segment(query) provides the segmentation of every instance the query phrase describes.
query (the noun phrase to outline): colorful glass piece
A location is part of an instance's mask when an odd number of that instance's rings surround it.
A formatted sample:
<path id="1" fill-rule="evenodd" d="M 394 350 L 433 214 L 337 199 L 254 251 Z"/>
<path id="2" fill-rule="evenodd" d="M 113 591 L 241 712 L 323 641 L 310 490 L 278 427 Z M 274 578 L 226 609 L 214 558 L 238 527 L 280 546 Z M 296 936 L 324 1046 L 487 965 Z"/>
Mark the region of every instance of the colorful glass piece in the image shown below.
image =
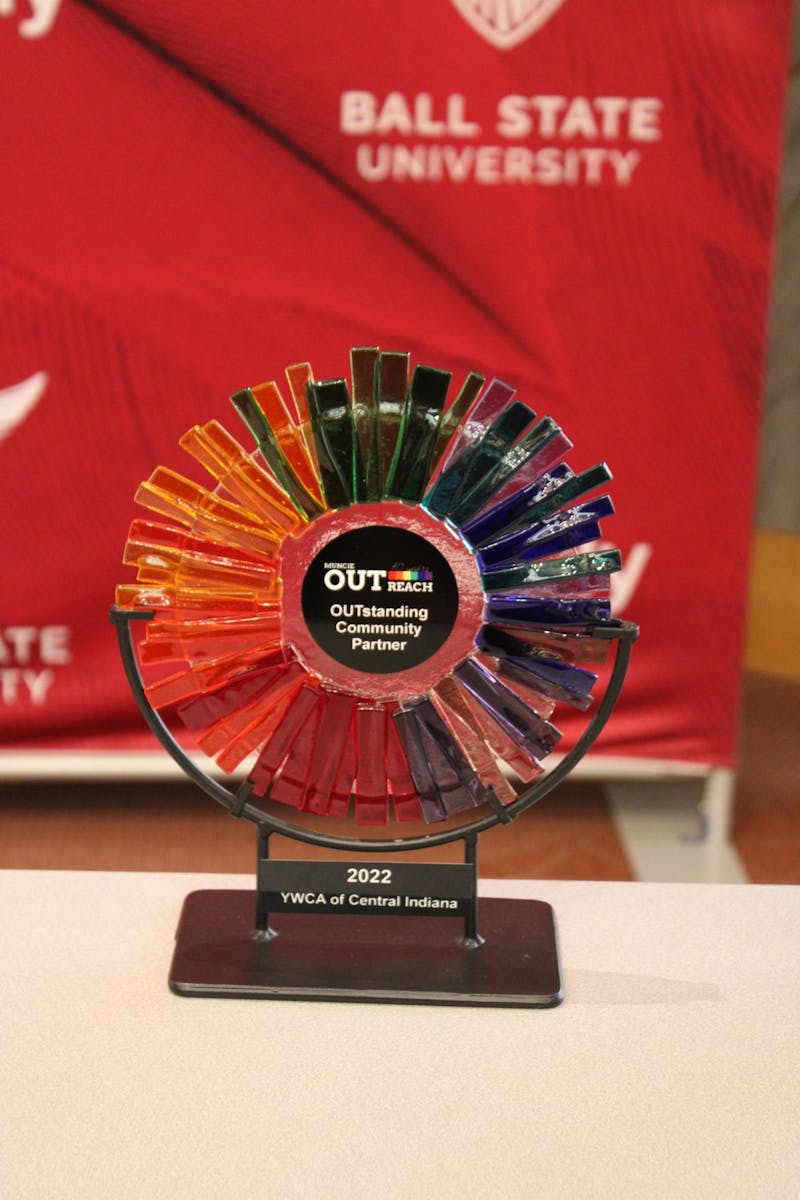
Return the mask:
<path id="1" fill-rule="evenodd" d="M 561 463 L 552 470 L 542 475 L 533 482 L 512 492 L 505 500 L 486 506 L 480 514 L 459 527 L 462 537 L 472 546 L 478 546 L 485 542 L 495 540 L 504 529 L 514 524 L 517 519 L 523 517 L 531 505 L 540 497 L 548 494 L 559 486 L 565 480 L 573 477 L 573 472 L 566 463 Z"/>
<path id="2" fill-rule="evenodd" d="M 384 351 L 379 354 L 377 369 L 377 382 L 379 425 L 379 448 L 378 481 L 382 496 L 384 493 L 400 431 L 401 422 L 407 399 L 409 378 L 410 354 L 403 352 Z"/>
<path id="3" fill-rule="evenodd" d="M 496 679 L 480 664 L 470 658 L 456 668 L 455 673 L 461 682 L 492 715 L 513 740 L 526 749 L 539 760 L 554 748 L 561 736 L 558 730 L 521 702 L 517 696 Z"/>
<path id="4" fill-rule="evenodd" d="M 379 352 L 376 346 L 352 348 L 350 355 L 353 416 L 364 470 L 364 498 L 368 501 L 379 501 L 383 495 L 381 478 L 379 413 L 376 376 Z"/>
<path id="5" fill-rule="evenodd" d="M 475 403 L 485 381 L 485 377 L 472 370 L 466 378 L 458 394 L 450 406 L 446 407 L 441 419 L 437 438 L 430 465 L 431 476 L 435 475 L 448 449 L 449 444 Z"/>
<path id="6" fill-rule="evenodd" d="M 299 513 L 308 521 L 325 509 L 318 482 L 299 432 L 290 420 L 277 387 L 273 382 L 253 389 L 244 389 L 230 396 L 233 406 L 250 431 L 263 458 Z M 280 423 L 276 426 L 269 415 L 280 412 Z"/>
<path id="7" fill-rule="evenodd" d="M 486 709 L 453 674 L 439 681 L 434 690 L 448 707 L 458 714 L 473 730 L 476 734 L 484 739 L 498 759 L 506 763 L 523 782 L 529 783 L 543 771 L 536 756 L 528 747 L 520 745 L 511 739 L 490 711 Z"/>
<path id="8" fill-rule="evenodd" d="M 459 528 L 489 503 L 506 482 L 514 478 L 532 458 L 540 454 L 545 447 L 556 439 L 561 432 L 551 418 L 546 417 L 541 420 L 515 444 L 499 456 L 493 468 L 468 491 L 462 491 L 460 498 L 448 514 L 448 519 Z"/>
<path id="9" fill-rule="evenodd" d="M 443 461 L 442 471 L 449 469 L 463 452 L 478 441 L 512 401 L 515 389 L 495 377 L 487 386 L 469 412 L 467 418 L 460 426 L 448 449 L 447 457 Z"/>
<path id="10" fill-rule="evenodd" d="M 518 797 L 514 779 L 529 785 L 562 735 L 550 719 L 561 702 L 585 711 L 597 676 L 580 664 L 600 665 L 608 656 L 609 579 L 621 564 L 618 550 L 577 550 L 600 535 L 600 520 L 614 511 L 608 496 L 582 500 L 611 477 L 604 463 L 575 474 L 561 459 L 572 445 L 551 417 L 540 418 L 502 382 L 471 372 L 448 408 L 449 372 L 418 364 L 409 378 L 410 355 L 366 346 L 350 351 L 351 390 L 343 379 L 316 380 L 307 362 L 287 368 L 288 397 L 272 382 L 240 390 L 231 399 L 256 442 L 250 453 L 216 420 L 189 429 L 180 443 L 214 479 L 213 491 L 166 468 L 158 468 L 137 492 L 137 500 L 161 518 L 133 521 L 123 557 L 138 579 L 117 588 L 118 604 L 145 618 L 136 650 L 143 671 L 174 665 L 144 686 L 147 701 L 170 720 L 177 717 L 226 772 L 250 759 L 251 801 L 335 820 L 353 815 L 357 827 L 442 823 L 477 809 L 512 805 Z M 327 621 L 366 622 L 380 645 L 386 602 L 407 643 L 437 617 L 444 631 L 415 677 L 416 664 L 362 663 L 342 673 L 311 629 Z M 301 587 L 319 558 L 319 604 L 310 604 Z M 419 529 L 414 545 L 395 545 L 388 531 Z M 373 530 L 366 547 L 336 540 Z M 359 595 L 344 603 L 343 580 Z M 441 560 L 449 569 L 447 588 L 440 584 Z M 388 555 L 373 571 L 369 555 Z M 285 578 L 301 581 L 284 593 Z M 373 536 L 385 521 L 387 538 Z"/>
<path id="11" fill-rule="evenodd" d="M 323 815 L 327 815 L 350 731 L 356 706 L 352 697 L 338 693 L 323 693 L 317 750 L 314 757 L 313 770 L 304 806 L 309 811 Z"/>
<path id="12" fill-rule="evenodd" d="M 386 767 L 386 745 L 387 713 L 385 708 L 359 703 L 356 713 L 356 735 L 357 759 L 355 797 L 355 818 L 358 825 L 386 825 L 389 819 L 388 792 L 388 783 Z"/>
<path id="13" fill-rule="evenodd" d="M 445 818 L 447 814 L 442 803 L 426 754 L 422 738 L 422 730 L 413 710 L 400 708 L 393 715 L 393 721 L 400 740 L 408 767 L 419 801 L 420 807 L 424 820 L 429 823 L 436 822 Z"/>
<path id="14" fill-rule="evenodd" d="M 517 440 L 535 417 L 534 410 L 515 400 L 473 443 L 469 444 L 459 455 L 451 457 L 422 503 L 432 513 L 440 517 L 446 517 L 454 510 L 461 496 L 466 494 L 479 482 L 490 476 L 497 467 L 505 450 Z"/>
<path id="15" fill-rule="evenodd" d="M 616 548 L 542 559 L 538 561 L 512 564 L 483 572 L 481 580 L 484 591 L 488 593 L 513 589 L 525 586 L 534 587 L 540 583 L 563 579 L 572 580 L 598 573 L 612 573 L 621 570 L 621 554 Z"/>
<path id="16" fill-rule="evenodd" d="M 398 439 L 385 488 L 386 496 L 413 502 L 420 500 L 428 483 L 431 459 L 438 434 L 441 416 L 451 376 L 450 372 L 419 365 L 414 370 L 405 407 L 403 412 Z"/>
<path id="17" fill-rule="evenodd" d="M 346 382 L 341 379 L 309 383 L 307 393 L 311 422 L 326 501 L 331 508 L 342 508 L 365 498 L 364 470 L 359 444 L 355 432 L 349 394 Z"/>
<path id="18" fill-rule="evenodd" d="M 597 539 L 600 535 L 599 519 L 613 514 L 613 504 L 608 496 L 603 496 L 585 505 L 577 506 L 528 528 L 524 527 L 480 547 L 477 557 L 483 571 L 498 564 L 538 558 L 556 554 Z"/>

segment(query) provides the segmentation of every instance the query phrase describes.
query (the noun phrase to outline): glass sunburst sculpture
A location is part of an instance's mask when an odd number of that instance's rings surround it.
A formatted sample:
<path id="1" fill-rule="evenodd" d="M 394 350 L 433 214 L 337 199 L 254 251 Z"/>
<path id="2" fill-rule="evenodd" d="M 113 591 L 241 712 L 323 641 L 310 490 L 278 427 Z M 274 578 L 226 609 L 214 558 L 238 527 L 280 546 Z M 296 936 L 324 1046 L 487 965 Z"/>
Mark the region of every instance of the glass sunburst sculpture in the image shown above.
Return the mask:
<path id="1" fill-rule="evenodd" d="M 149 618 L 136 650 L 147 705 L 168 721 L 179 720 L 224 772 L 246 770 L 246 800 L 370 827 L 422 822 L 435 828 L 479 809 L 500 817 L 537 778 L 561 735 L 552 718 L 559 703 L 587 712 L 593 703 L 592 688 L 619 626 L 610 615 L 609 575 L 620 568 L 619 551 L 593 547 L 613 503 L 601 490 L 611 476 L 604 463 L 576 473 L 563 461 L 572 444 L 550 416 L 540 417 L 505 384 L 471 372 L 456 391 L 448 371 L 411 363 L 409 354 L 356 347 L 350 354 L 350 379 L 315 380 L 308 363 L 286 368 L 287 389 L 268 383 L 236 393 L 231 400 L 257 446 L 247 450 L 216 420 L 188 430 L 180 444 L 211 476 L 207 487 L 162 466 L 137 490 L 136 501 L 155 515 L 133 521 L 123 557 L 138 578 L 117 588 L 117 612 Z"/>

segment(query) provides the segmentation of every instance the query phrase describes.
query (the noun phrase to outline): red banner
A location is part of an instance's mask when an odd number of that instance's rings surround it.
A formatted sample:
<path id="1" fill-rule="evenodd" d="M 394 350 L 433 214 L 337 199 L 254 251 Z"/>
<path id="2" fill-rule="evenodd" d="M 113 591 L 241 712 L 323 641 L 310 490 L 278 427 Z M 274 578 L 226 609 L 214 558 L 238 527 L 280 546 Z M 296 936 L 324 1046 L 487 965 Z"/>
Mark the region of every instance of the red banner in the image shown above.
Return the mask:
<path id="1" fill-rule="evenodd" d="M 1 6 L 4 193 L 0 343 L 0 481 L 3 577 L 0 586 L 0 741 L 3 746 L 119 747 L 147 741 L 126 686 L 108 616 L 137 484 L 160 462 L 185 470 L 176 439 L 191 425 L 217 416 L 235 428 L 227 397 L 235 389 L 277 376 L 285 364 L 310 358 L 318 377 L 344 374 L 351 344 L 406 349 L 420 362 L 503 377 L 540 412 L 553 415 L 573 439 L 576 470 L 606 458 L 614 471 L 615 517 L 606 528 L 627 559 L 615 593 L 617 611 L 641 623 L 642 636 L 622 702 L 601 744 L 604 752 L 729 764 L 733 760 L 765 315 L 788 36 L 789 0 L 643 0 L 628 7 L 606 0 L 416 0 L 380 5 L 243 1 L 227 6 L 133 0 L 22 0 Z"/>

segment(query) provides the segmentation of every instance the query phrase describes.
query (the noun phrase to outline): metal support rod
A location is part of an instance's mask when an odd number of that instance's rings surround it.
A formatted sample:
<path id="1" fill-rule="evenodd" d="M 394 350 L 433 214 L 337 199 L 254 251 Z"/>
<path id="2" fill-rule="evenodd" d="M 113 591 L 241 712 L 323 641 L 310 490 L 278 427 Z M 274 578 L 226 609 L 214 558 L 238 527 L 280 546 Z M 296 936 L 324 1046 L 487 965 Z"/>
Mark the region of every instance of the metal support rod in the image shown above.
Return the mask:
<path id="1" fill-rule="evenodd" d="M 263 822 L 258 828 L 257 850 L 256 891 L 256 907 L 255 922 L 256 936 L 267 939 L 275 934 L 269 927 L 269 912 L 266 892 L 262 886 L 262 863 L 270 858 L 270 839 L 273 831 Z"/>
<path id="2" fill-rule="evenodd" d="M 466 864 L 472 867 L 473 894 L 467 906 L 464 923 L 464 940 L 467 945 L 476 947 L 482 942 L 478 930 L 478 896 L 477 892 L 478 874 L 478 843 L 477 834 L 472 834 L 464 837 L 464 859 Z"/>

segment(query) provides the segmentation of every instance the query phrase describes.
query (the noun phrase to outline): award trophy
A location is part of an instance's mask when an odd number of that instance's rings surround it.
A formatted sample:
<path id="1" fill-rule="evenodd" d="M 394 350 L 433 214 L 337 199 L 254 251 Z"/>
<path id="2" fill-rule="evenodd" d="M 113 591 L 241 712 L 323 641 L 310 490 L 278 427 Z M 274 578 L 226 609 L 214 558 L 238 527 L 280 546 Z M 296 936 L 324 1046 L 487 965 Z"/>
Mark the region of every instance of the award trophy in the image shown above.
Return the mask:
<path id="1" fill-rule="evenodd" d="M 612 476 L 604 463 L 575 474 L 563 460 L 572 444 L 549 415 L 539 418 L 506 384 L 470 373 L 448 404 L 450 372 L 410 363 L 408 354 L 360 346 L 350 352 L 351 379 L 315 380 L 309 364 L 288 367 L 284 392 L 273 382 L 238 392 L 231 399 L 258 447 L 249 452 L 216 420 L 189 430 L 180 444 L 216 481 L 208 488 L 160 466 L 135 497 L 155 517 L 132 522 L 123 560 L 137 569 L 137 581 L 119 586 L 112 614 L 130 687 L 150 728 L 187 775 L 234 816 L 252 821 L 258 830 L 256 891 L 195 891 L 185 899 L 169 983 L 178 994 L 546 1007 L 559 1003 L 562 993 L 552 909 L 544 902 L 477 898 L 477 844 L 482 830 L 513 821 L 565 777 L 595 740 L 616 703 L 638 629 L 610 616 L 609 575 L 620 568 L 619 551 L 596 547 L 601 519 L 614 511 L 609 495 L 595 495 Z M 269 843 L 275 833 L 343 853 L 337 860 L 297 862 L 272 858 Z M 561 756 L 554 711 L 562 703 L 587 714 L 584 731 Z M 435 848 L 453 840 L 463 842 L 463 864 L 403 862 L 400 852 Z M 175 736 L 180 726 L 232 781 L 229 787 L 204 771 Z M 556 749 L 556 764 L 545 774 L 542 762 Z M 603 697 L 593 698 L 602 671 Z"/>

